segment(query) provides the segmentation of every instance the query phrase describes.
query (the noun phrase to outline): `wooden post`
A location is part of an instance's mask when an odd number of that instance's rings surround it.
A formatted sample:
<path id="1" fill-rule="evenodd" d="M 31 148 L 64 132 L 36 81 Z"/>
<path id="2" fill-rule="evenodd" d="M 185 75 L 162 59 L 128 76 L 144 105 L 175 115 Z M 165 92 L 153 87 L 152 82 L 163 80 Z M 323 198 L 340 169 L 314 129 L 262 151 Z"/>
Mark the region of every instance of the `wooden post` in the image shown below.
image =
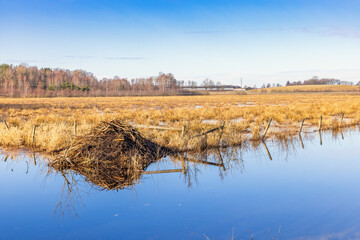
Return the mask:
<path id="1" fill-rule="evenodd" d="M 77 122 L 75 119 L 74 124 L 74 134 L 76 137 L 77 133 Z"/>
<path id="2" fill-rule="evenodd" d="M 321 131 L 322 123 L 322 116 L 320 116 L 319 124 L 319 128 L 318 131 Z"/>
<path id="3" fill-rule="evenodd" d="M 201 143 L 201 148 L 200 146 L 201 150 L 203 150 L 207 148 L 207 134 L 206 132 L 202 138 Z"/>
<path id="4" fill-rule="evenodd" d="M 264 139 L 265 138 L 269 128 L 272 121 L 272 118 L 269 119 L 271 120 L 269 120 L 265 130 L 263 134 L 262 139 Z"/>
<path id="5" fill-rule="evenodd" d="M 133 127 L 138 128 L 145 128 L 150 129 L 165 130 L 178 131 L 182 131 L 182 129 L 178 128 L 167 127 L 155 126 L 150 126 L 138 124 L 131 124 Z M 107 124 L 111 125 L 113 124 L 109 123 Z M 106 122 L 102 121 L 105 123 L 108 123 Z"/>
<path id="6" fill-rule="evenodd" d="M 32 144 L 36 143 L 35 142 L 35 137 L 37 125 L 34 125 L 33 129 L 32 140 Z"/>
<path id="7" fill-rule="evenodd" d="M 183 125 L 182 130 L 181 137 L 184 138 L 185 137 L 186 127 L 187 126 Z"/>
<path id="8" fill-rule="evenodd" d="M 203 136 L 210 133 L 220 130 L 221 127 L 217 127 L 215 128 L 214 128 L 205 132 L 201 133 L 191 137 L 190 139 L 191 139 Z"/>
<path id="9" fill-rule="evenodd" d="M 7 129 L 9 130 L 9 127 L 6 121 L 7 120 L 3 120 L 4 123 Z"/>
<path id="10" fill-rule="evenodd" d="M 343 114 L 342 112 L 340 121 L 340 125 L 341 127 L 343 120 L 344 116 L 344 112 Z"/>
<path id="11" fill-rule="evenodd" d="M 299 137 L 302 148 L 304 149 L 304 146 L 303 141 L 300 133 L 299 136 Z"/>
<path id="12" fill-rule="evenodd" d="M 36 165 L 36 156 L 34 152 L 33 156 L 33 160 L 35 167 Z"/>
<path id="13" fill-rule="evenodd" d="M 183 169 L 171 169 L 167 170 L 163 170 L 149 171 L 145 171 L 141 173 L 145 174 L 157 174 L 168 173 L 183 172 Z"/>
<path id="14" fill-rule="evenodd" d="M 187 171 L 186 166 L 186 164 L 183 157 L 182 157 L 181 161 L 180 159 L 181 163 L 184 176 L 185 174 L 186 176 Z"/>
<path id="15" fill-rule="evenodd" d="M 224 128 L 225 124 L 225 121 L 224 121 L 221 126 L 220 128 L 219 135 L 219 147 L 221 144 L 221 140 Z"/>
<path id="16" fill-rule="evenodd" d="M 186 158 L 183 160 L 196 163 L 208 165 L 220 167 L 223 167 L 223 164 L 211 162 L 206 161 L 202 160 L 194 159 L 190 158 Z"/>
<path id="17" fill-rule="evenodd" d="M 321 131 L 319 131 L 320 145 L 322 145 L 322 140 Z"/>
<path id="18" fill-rule="evenodd" d="M 222 166 L 223 171 L 226 171 L 226 169 L 224 165 L 223 159 L 221 153 L 220 148 L 218 148 L 218 153 L 220 162 Z"/>
<path id="19" fill-rule="evenodd" d="M 271 155 L 264 140 L 261 140 L 264 146 L 270 160 L 273 160 Z"/>
<path id="20" fill-rule="evenodd" d="M 299 133 L 300 135 L 301 133 L 305 119 L 302 119 L 300 126 Z"/>

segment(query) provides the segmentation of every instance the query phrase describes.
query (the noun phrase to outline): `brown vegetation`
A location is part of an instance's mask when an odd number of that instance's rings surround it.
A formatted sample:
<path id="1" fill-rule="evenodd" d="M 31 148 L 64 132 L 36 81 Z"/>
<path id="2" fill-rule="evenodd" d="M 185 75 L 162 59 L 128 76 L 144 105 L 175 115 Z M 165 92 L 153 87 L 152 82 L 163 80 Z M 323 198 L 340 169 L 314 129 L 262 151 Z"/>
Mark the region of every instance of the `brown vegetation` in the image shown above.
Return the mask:
<path id="1" fill-rule="evenodd" d="M 69 146 L 74 142 L 75 135 L 82 136 L 90 132 L 92 128 L 103 121 L 108 122 L 116 118 L 132 125 L 140 125 L 160 126 L 180 130 L 162 130 L 142 128 L 137 129 L 144 137 L 164 147 L 182 149 L 196 148 L 201 145 L 202 138 L 191 138 L 193 136 L 219 126 L 225 121 L 225 125 L 222 136 L 222 145 L 235 145 L 250 140 L 256 140 L 260 139 L 268 121 L 271 117 L 273 120 L 266 138 L 284 138 L 298 133 L 301 121 L 305 118 L 303 133 L 312 132 L 318 128 L 320 115 L 322 118 L 322 129 L 344 128 L 348 126 L 358 124 L 360 117 L 360 94 L 329 94 L 282 94 L 260 95 L 214 95 L 192 96 L 150 97 L 85 98 L 9 99 L 0 99 L 0 114 L 6 123 L 0 124 L 0 146 L 17 148 L 26 147 L 39 151 L 56 152 Z M 207 146 L 219 146 L 219 131 L 207 135 Z M 184 138 L 181 130 L 185 125 L 185 131 Z"/>
<path id="2" fill-rule="evenodd" d="M 50 165 L 60 171 L 70 169 L 83 175 L 90 182 L 102 188 L 109 189 L 122 189 L 130 186 L 140 178 L 142 172 L 153 162 L 169 153 L 170 151 L 142 137 L 136 129 L 118 120 L 114 120 L 110 122 L 103 122 L 95 127 L 87 134 L 81 137 L 76 138 L 69 148 L 67 148 L 57 155 Z"/>

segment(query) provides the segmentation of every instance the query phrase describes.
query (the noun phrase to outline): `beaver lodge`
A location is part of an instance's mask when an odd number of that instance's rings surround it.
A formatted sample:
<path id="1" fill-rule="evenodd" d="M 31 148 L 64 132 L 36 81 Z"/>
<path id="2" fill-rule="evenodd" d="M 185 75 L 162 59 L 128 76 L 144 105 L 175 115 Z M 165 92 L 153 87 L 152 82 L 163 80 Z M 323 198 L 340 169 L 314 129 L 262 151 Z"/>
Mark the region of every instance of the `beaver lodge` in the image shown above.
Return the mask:
<path id="1" fill-rule="evenodd" d="M 130 125 L 126 124 L 119 120 L 114 120 L 109 122 L 103 122 L 92 129 L 88 134 L 76 138 L 71 146 L 59 155 L 51 162 L 51 166 L 60 171 L 72 170 L 85 176 L 86 180 L 104 189 L 122 189 L 132 186 L 136 181 L 140 179 L 142 172 L 152 163 L 170 153 L 170 150 L 142 137 L 138 131 Z"/>

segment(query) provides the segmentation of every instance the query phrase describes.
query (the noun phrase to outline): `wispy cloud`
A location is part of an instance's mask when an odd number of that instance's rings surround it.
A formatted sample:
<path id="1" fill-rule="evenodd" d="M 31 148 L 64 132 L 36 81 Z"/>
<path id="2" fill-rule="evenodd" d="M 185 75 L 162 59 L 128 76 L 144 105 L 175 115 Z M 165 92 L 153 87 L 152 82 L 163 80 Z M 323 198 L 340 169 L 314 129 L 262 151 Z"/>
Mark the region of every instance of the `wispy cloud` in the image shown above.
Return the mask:
<path id="1" fill-rule="evenodd" d="M 64 58 L 79 59 L 96 59 L 113 60 L 142 60 L 145 58 L 141 57 L 110 57 L 102 57 L 86 56 L 80 56 L 72 55 L 63 56 L 66 57 Z"/>
<path id="2" fill-rule="evenodd" d="M 90 56 L 78 56 L 68 55 L 63 57 L 67 58 L 71 58 L 84 59 L 93 59 L 96 57 Z"/>
<path id="3" fill-rule="evenodd" d="M 342 73 L 349 72 L 355 72 L 360 73 L 360 69 L 306 69 L 304 70 L 294 70 L 284 71 L 276 73 L 276 74 L 281 75 L 296 74 L 300 74 L 304 73 L 306 74 L 326 72 L 329 73 L 335 73 L 344 72 Z"/>
<path id="4" fill-rule="evenodd" d="M 41 61 L 38 60 L 32 60 L 16 59 L 6 59 L 5 62 L 14 63 L 37 63 Z"/>
<path id="5" fill-rule="evenodd" d="M 110 60 L 144 60 L 144 58 L 140 57 L 108 57 L 103 59 Z"/>
<path id="6" fill-rule="evenodd" d="M 308 34 L 315 34 L 326 37 L 331 37 L 354 38 L 360 38 L 360 28 L 352 28 L 346 27 L 342 28 L 329 26 L 330 27 L 316 28 L 309 27 L 293 28 L 259 28 L 253 29 L 249 28 L 245 28 L 230 30 L 200 30 L 186 31 L 182 32 L 183 34 L 206 35 L 228 34 L 237 33 L 243 33 L 266 32 L 300 32 Z"/>
<path id="7" fill-rule="evenodd" d="M 298 30 L 305 33 L 314 33 L 322 36 L 329 37 L 333 37 L 352 38 L 360 38 L 360 29 L 358 28 L 346 28 L 332 27 L 329 27 L 325 28 L 302 28 Z"/>

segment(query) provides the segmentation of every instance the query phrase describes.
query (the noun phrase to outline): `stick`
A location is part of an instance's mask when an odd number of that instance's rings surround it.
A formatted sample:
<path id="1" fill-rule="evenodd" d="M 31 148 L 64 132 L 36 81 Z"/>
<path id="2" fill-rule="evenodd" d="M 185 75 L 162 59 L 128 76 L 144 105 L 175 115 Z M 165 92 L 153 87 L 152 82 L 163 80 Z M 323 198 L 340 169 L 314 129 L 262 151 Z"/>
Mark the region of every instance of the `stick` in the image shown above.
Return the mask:
<path id="1" fill-rule="evenodd" d="M 155 126 L 139 125 L 133 124 L 131 125 L 137 128 L 146 128 L 151 129 L 166 130 L 178 131 L 182 131 L 182 129 L 178 128 L 173 128 L 165 127 Z"/>
<path id="2" fill-rule="evenodd" d="M 75 119 L 74 124 L 74 134 L 76 137 L 77 133 L 77 122 Z"/>
<path id="3" fill-rule="evenodd" d="M 341 126 L 343 121 L 344 115 L 344 113 L 342 113 L 341 116 L 340 124 Z"/>
<path id="4" fill-rule="evenodd" d="M 319 128 L 318 131 L 321 131 L 322 123 L 322 116 L 320 116 L 319 124 Z"/>
<path id="5" fill-rule="evenodd" d="M 183 169 L 168 169 L 170 170 L 165 170 L 149 171 L 144 171 L 143 174 L 155 174 L 168 173 L 183 172 Z"/>
<path id="6" fill-rule="evenodd" d="M 301 145 L 304 150 L 304 146 L 302 138 L 300 133 L 299 132 L 299 137 L 301 144 Z"/>
<path id="7" fill-rule="evenodd" d="M 185 137 L 186 127 L 187 126 L 183 125 L 182 130 L 181 137 L 184 138 Z"/>
<path id="8" fill-rule="evenodd" d="M 215 163 L 201 160 L 186 158 L 185 157 L 185 161 L 193 162 L 202 164 L 215 166 L 222 167 L 223 165 L 224 164 Z"/>
<path id="9" fill-rule="evenodd" d="M 221 139 L 223 132 L 225 124 L 225 120 L 220 127 L 219 138 L 219 147 L 221 143 Z"/>
<path id="10" fill-rule="evenodd" d="M 199 147 L 203 150 L 207 148 L 207 134 L 205 134 L 202 139 L 201 147 Z"/>
<path id="11" fill-rule="evenodd" d="M 187 172 L 186 165 L 184 160 L 183 157 L 181 161 L 180 159 L 181 163 L 184 176 Z"/>
<path id="12" fill-rule="evenodd" d="M 217 127 L 215 128 L 214 128 L 205 132 L 194 136 L 189 139 L 191 139 L 205 135 L 208 135 L 206 134 L 211 133 L 215 131 L 220 130 L 221 127 Z"/>
<path id="13" fill-rule="evenodd" d="M 270 160 L 273 160 L 271 155 L 264 140 L 261 140 L 264 145 L 266 151 Z"/>
<path id="14" fill-rule="evenodd" d="M 36 165 L 36 156 L 37 155 L 33 154 L 33 160 L 35 167 Z"/>
<path id="15" fill-rule="evenodd" d="M 223 160 L 220 149 L 220 146 L 218 149 L 218 153 L 222 167 L 223 171 L 227 171 L 226 170 Z"/>
<path id="16" fill-rule="evenodd" d="M 320 145 L 322 145 L 322 140 L 321 131 L 319 131 Z"/>
<path id="17" fill-rule="evenodd" d="M 300 127 L 299 134 L 301 134 L 301 133 L 305 119 L 302 119 Z"/>
<path id="18" fill-rule="evenodd" d="M 32 139 L 32 143 L 33 145 L 35 141 L 35 137 L 37 125 L 34 125 L 33 130 Z"/>
<path id="19" fill-rule="evenodd" d="M 3 120 L 4 123 L 7 129 L 9 130 L 9 127 L 6 121 L 7 120 Z"/>
<path id="20" fill-rule="evenodd" d="M 269 119 L 271 120 L 269 120 L 266 128 L 263 134 L 262 139 L 264 139 L 265 138 L 269 128 L 272 121 L 272 118 Z"/>

